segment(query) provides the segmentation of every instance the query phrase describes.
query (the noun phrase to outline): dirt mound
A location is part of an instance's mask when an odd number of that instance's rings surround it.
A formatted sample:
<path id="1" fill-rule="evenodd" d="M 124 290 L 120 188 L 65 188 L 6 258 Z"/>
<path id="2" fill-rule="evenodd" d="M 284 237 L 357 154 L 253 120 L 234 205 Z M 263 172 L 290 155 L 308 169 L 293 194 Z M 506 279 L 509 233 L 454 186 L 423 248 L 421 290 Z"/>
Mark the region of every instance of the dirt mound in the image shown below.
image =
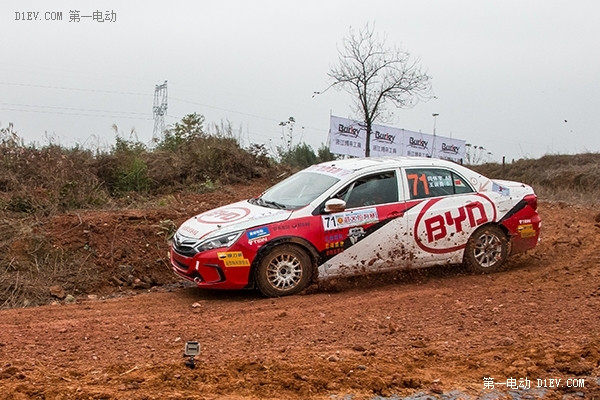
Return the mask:
<path id="1" fill-rule="evenodd" d="M 4 274 L 0 275 L 0 308 L 40 305 L 56 300 L 62 300 L 67 296 L 115 296 L 135 290 L 145 290 L 158 285 L 172 284 L 181 281 L 170 271 L 167 241 L 179 224 L 191 216 L 206 210 L 259 194 L 269 184 L 265 181 L 247 185 L 227 186 L 209 193 L 195 194 L 177 194 L 158 199 L 155 204 L 144 209 L 88 210 L 26 220 L 19 216 L 9 219 L 0 220 L 0 227 L 6 227 L 0 241 L 0 247 L 10 262 Z"/>
<path id="2" fill-rule="evenodd" d="M 204 291 L 179 285 L 155 287 L 143 294 L 103 300 L 78 296 L 75 303 L 0 311 L 0 392 L 5 399 L 342 399 L 370 399 L 380 396 L 407 396 L 411 399 L 505 398 L 591 399 L 600 397 L 600 239 L 596 209 L 557 203 L 539 203 L 543 222 L 543 240 L 535 250 L 511 259 L 505 271 L 490 275 L 472 275 L 455 268 L 434 268 L 418 272 L 377 275 L 343 280 L 324 288 L 315 286 L 302 295 L 266 300 L 253 291 L 226 292 Z M 144 259 L 158 260 L 165 252 L 152 247 L 165 240 L 160 221 L 166 218 L 179 222 L 197 208 L 212 207 L 224 197 L 205 195 L 173 199 L 172 213 L 130 210 L 119 215 L 92 213 L 67 215 L 44 226 L 60 239 L 54 245 L 70 249 L 90 246 L 95 252 L 89 257 L 104 266 L 118 266 L 103 281 L 120 269 L 121 253 L 146 251 Z M 184 367 L 182 353 L 186 340 L 198 340 L 203 348 L 194 370 Z M 147 271 L 141 262 L 132 266 L 140 280 Z M 238 187 L 234 194 L 243 197 L 254 189 Z M 524 385 L 529 381 L 530 389 L 508 390 L 507 385 Z M 496 388 L 484 387 L 484 378 L 493 378 Z M 552 388 L 550 379 L 561 379 L 558 388 Z M 149 279 L 162 280 L 162 276 L 150 275 Z M 92 286 L 99 291 L 111 286 Z"/>

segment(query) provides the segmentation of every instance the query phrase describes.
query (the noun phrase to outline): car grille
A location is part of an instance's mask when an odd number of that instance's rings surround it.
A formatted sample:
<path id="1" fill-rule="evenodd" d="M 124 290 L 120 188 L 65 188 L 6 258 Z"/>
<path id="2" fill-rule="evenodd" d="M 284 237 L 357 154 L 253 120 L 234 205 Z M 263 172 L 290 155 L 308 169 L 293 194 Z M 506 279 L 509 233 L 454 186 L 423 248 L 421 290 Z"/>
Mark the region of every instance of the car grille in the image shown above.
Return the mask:
<path id="1" fill-rule="evenodd" d="M 194 248 L 198 243 L 197 239 L 187 237 L 180 234 L 176 233 L 173 238 L 173 248 L 175 252 L 186 257 L 192 257 L 199 252 Z"/>

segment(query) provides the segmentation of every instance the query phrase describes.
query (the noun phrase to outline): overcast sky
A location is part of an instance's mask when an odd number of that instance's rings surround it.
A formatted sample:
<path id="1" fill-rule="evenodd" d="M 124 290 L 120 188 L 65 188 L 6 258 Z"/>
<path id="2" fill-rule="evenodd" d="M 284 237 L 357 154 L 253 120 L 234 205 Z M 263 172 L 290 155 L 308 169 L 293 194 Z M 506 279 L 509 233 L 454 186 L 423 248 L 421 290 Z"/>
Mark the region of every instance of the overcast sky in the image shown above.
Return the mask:
<path id="1" fill-rule="evenodd" d="M 313 98 L 313 93 L 328 87 L 327 70 L 337 62 L 337 51 L 351 26 L 357 28 L 373 23 L 377 32 L 386 35 L 388 45 L 397 45 L 411 53 L 431 77 L 435 98 L 408 109 L 396 109 L 392 119 L 379 123 L 431 134 L 433 127 L 433 113 L 438 113 L 436 132 L 482 146 L 492 153 L 491 159 L 537 157 L 550 153 L 600 152 L 600 23 L 600 2 L 590 0 L 566 1 L 399 0 L 393 1 L 272 1 L 232 0 L 210 1 L 2 1 L 0 10 L 0 128 L 12 123 L 16 132 L 28 142 L 106 146 L 114 141 L 113 123 L 127 136 L 133 127 L 140 141 L 150 141 L 154 125 L 152 110 L 155 85 L 168 80 L 168 124 L 173 124 L 192 111 L 204 115 L 208 124 L 230 121 L 244 144 L 261 143 L 274 147 L 282 143 L 280 122 L 295 117 L 294 140 L 303 140 L 316 149 L 327 140 L 330 114 L 359 119 L 353 108 L 353 99 L 347 92 L 330 90 Z M 70 11 L 78 10 L 83 17 L 96 11 L 109 12 L 117 21 L 103 23 L 86 18 L 70 23 Z M 44 20 L 49 12 L 62 12 L 62 21 Z M 28 12 L 39 12 L 37 21 L 25 20 Z"/>

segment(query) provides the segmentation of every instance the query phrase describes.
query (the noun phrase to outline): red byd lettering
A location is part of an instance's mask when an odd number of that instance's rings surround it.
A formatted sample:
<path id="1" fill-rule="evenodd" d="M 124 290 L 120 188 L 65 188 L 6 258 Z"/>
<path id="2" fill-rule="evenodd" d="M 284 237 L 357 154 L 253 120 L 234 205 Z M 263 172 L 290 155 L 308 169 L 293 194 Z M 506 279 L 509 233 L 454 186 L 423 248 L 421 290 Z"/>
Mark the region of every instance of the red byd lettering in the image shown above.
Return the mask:
<path id="1" fill-rule="evenodd" d="M 447 234 L 447 230 L 444 222 L 444 218 L 440 215 L 435 216 L 430 218 L 424 221 L 426 228 L 428 242 L 432 242 L 444 238 Z"/>
<path id="2" fill-rule="evenodd" d="M 486 214 L 484 206 L 481 202 L 477 201 L 469 203 L 465 206 L 460 207 L 456 210 L 459 215 L 453 216 L 451 211 L 447 211 L 442 215 L 436 215 L 424 220 L 428 243 L 445 238 L 448 234 L 448 230 L 447 227 L 454 226 L 454 230 L 458 233 L 463 232 L 463 224 L 467 219 L 467 215 L 470 228 L 473 228 L 489 221 L 489 219 Z"/>
<path id="3" fill-rule="evenodd" d="M 462 226 L 463 220 L 464 222 L 466 218 L 465 207 L 462 207 L 458 209 L 458 215 L 455 217 L 453 217 L 451 211 L 447 211 L 445 214 L 445 220 L 448 225 L 455 225 L 455 228 L 457 232 L 462 232 L 463 230 Z"/>
<path id="4" fill-rule="evenodd" d="M 471 201 L 467 204 L 457 206 L 455 198 L 435 198 L 427 201 L 417 216 L 414 227 L 414 239 L 418 247 L 428 253 L 439 254 L 448 253 L 463 249 L 466 243 L 466 233 L 485 223 L 496 221 L 497 214 L 494 203 L 484 194 L 478 193 L 462 198 Z M 437 211 L 431 210 L 435 206 Z"/>
<path id="5" fill-rule="evenodd" d="M 477 226 L 489 221 L 489 219 L 486 214 L 483 204 L 477 201 L 469 204 L 465 206 L 466 209 L 469 216 L 469 221 L 472 227 Z M 476 209 L 479 213 L 479 217 L 476 221 L 474 214 Z"/>

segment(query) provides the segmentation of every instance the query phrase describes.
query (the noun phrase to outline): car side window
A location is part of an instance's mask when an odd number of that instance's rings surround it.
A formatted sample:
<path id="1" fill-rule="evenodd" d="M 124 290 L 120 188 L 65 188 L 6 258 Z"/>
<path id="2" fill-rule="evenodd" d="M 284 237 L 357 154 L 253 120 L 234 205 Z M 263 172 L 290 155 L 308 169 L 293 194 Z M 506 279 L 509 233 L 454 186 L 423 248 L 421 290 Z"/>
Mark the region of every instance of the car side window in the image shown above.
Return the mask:
<path id="1" fill-rule="evenodd" d="M 418 199 L 431 197 L 435 197 L 474 192 L 466 180 L 454 172 L 445 169 L 423 168 L 406 169 L 406 175 L 408 182 L 408 187 L 411 199 Z"/>
<path id="2" fill-rule="evenodd" d="M 396 175 L 395 171 L 388 171 L 360 177 L 351 183 L 335 195 L 334 197 L 344 200 L 346 203 L 346 208 L 353 208 L 398 202 L 398 188 Z"/>

